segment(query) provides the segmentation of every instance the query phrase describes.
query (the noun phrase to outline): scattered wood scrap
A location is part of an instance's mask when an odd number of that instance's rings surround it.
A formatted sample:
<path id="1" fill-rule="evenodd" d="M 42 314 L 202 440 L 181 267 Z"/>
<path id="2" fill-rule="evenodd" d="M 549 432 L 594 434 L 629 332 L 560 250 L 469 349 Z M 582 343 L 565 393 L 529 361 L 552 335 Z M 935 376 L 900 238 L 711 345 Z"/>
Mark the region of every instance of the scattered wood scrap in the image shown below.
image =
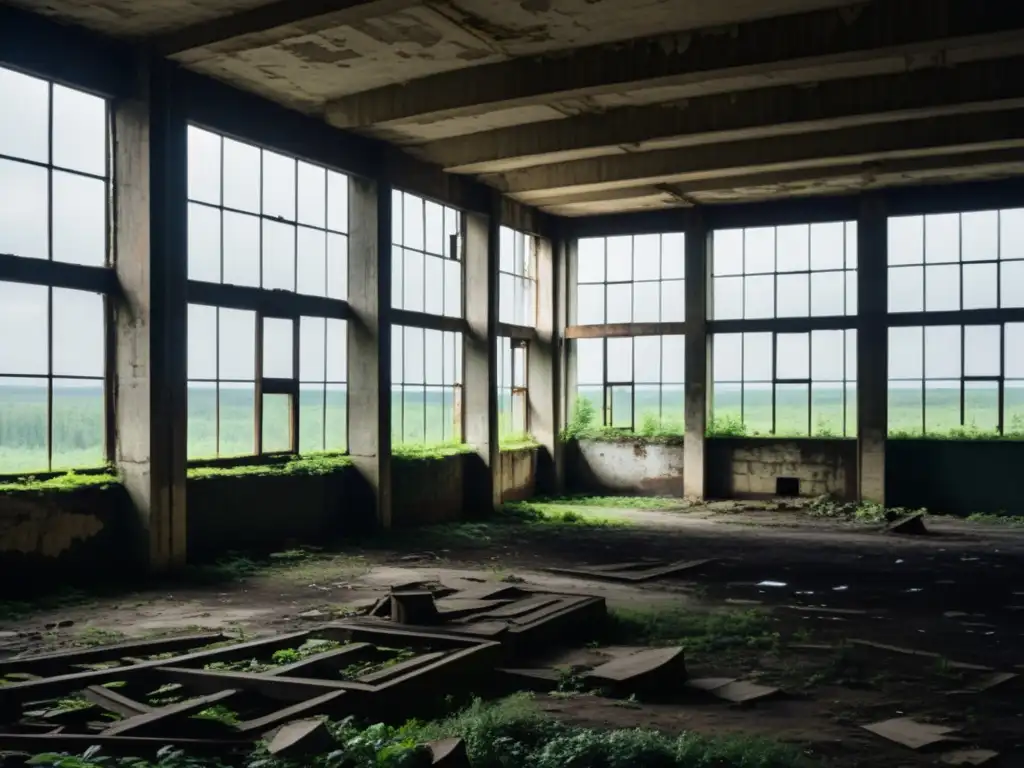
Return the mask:
<path id="1" fill-rule="evenodd" d="M 442 768 L 471 768 L 465 744 L 461 738 L 451 738 L 437 741 L 428 742 L 426 746 L 430 751 L 432 758 L 432 765 Z"/>
<path id="2" fill-rule="evenodd" d="M 941 742 L 959 740 L 949 734 L 957 732 L 955 728 L 919 722 L 909 718 L 896 718 L 867 725 L 860 726 L 866 730 L 884 738 L 914 750 L 922 749 Z"/>
<path id="3" fill-rule="evenodd" d="M 571 568 L 546 568 L 545 570 L 552 573 L 586 578 L 629 583 L 639 583 L 674 575 L 687 571 L 694 570 L 715 560 L 715 557 L 697 560 L 668 562 L 662 561 L 651 563 L 628 563 L 612 565 Z"/>
<path id="4" fill-rule="evenodd" d="M 708 693 L 716 697 L 733 703 L 744 704 L 774 696 L 780 694 L 780 689 L 731 678 L 701 678 L 688 681 L 688 687 Z"/>
<path id="5" fill-rule="evenodd" d="M 927 535 L 929 532 L 924 522 L 924 512 L 916 512 L 899 518 L 889 524 L 886 529 L 888 532 L 906 535 Z"/>
<path id="6" fill-rule="evenodd" d="M 306 719 L 288 723 L 274 733 L 267 746 L 268 752 L 272 755 L 288 759 L 296 758 L 330 751 L 333 741 L 324 721 L 317 719 Z"/>
<path id="7" fill-rule="evenodd" d="M 669 692 L 678 689 L 687 680 L 684 651 L 682 647 L 672 647 L 646 650 L 614 659 L 593 669 L 586 675 L 586 679 L 618 689 L 628 688 L 632 693 L 647 692 Z"/>
<path id="8" fill-rule="evenodd" d="M 998 752 L 986 749 L 968 749 L 953 751 L 943 754 L 940 759 L 944 764 L 955 766 L 979 766 L 987 764 L 999 756 Z"/>

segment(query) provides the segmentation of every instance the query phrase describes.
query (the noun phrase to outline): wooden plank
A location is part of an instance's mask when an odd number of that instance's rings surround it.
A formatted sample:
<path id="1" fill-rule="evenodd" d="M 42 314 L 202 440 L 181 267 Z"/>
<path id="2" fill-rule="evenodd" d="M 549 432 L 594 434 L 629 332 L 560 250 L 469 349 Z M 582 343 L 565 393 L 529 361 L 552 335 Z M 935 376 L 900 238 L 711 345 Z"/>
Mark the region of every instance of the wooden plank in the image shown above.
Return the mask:
<path id="1" fill-rule="evenodd" d="M 374 691 L 374 686 L 358 682 L 326 680 L 296 677 L 274 677 L 261 674 L 199 670 L 188 668 L 163 667 L 156 670 L 156 674 L 169 681 L 177 682 L 201 691 L 217 691 L 229 686 L 236 689 L 254 692 L 271 699 L 290 702 L 300 702 L 331 692 L 340 690 L 364 693 Z"/>
<path id="2" fill-rule="evenodd" d="M 666 673 L 671 677 L 679 677 L 680 682 L 686 678 L 686 672 L 683 647 L 669 647 L 647 650 L 614 659 L 590 671 L 586 677 L 616 683 L 621 683 L 656 674 L 662 678 Z M 676 681 L 669 679 L 667 683 L 673 686 Z"/>
<path id="3" fill-rule="evenodd" d="M 324 637 L 340 640 L 362 641 L 390 647 L 406 647 L 417 649 L 432 647 L 451 649 L 462 648 L 479 643 L 477 639 L 459 635 L 453 632 L 446 632 L 443 628 L 434 626 L 427 627 L 411 626 L 396 627 L 387 620 L 376 620 L 365 617 L 329 624 L 318 629 L 318 634 Z"/>
<path id="4" fill-rule="evenodd" d="M 146 704 L 136 701 L 105 687 L 96 685 L 86 688 L 83 693 L 85 698 L 89 701 L 109 711 L 114 712 L 128 718 L 152 712 L 154 708 Z"/>
<path id="5" fill-rule="evenodd" d="M 112 725 L 103 733 L 108 736 L 124 735 L 145 736 L 161 735 L 161 728 L 168 727 L 168 721 L 189 716 L 231 698 L 239 692 L 235 689 L 226 689 L 218 692 L 157 709 L 147 713 L 128 718 Z"/>
<path id="6" fill-rule="evenodd" d="M 549 595 L 551 596 L 536 596 L 514 602 L 498 609 L 477 615 L 473 619 L 515 619 L 541 610 L 561 601 L 559 596 Z"/>
<path id="7" fill-rule="evenodd" d="M 93 746 L 99 746 L 106 755 L 131 756 L 151 755 L 168 746 L 182 749 L 193 755 L 222 754 L 234 749 L 251 749 L 251 741 L 220 740 L 185 738 L 170 735 L 158 737 L 112 736 L 105 734 L 71 734 L 50 732 L 45 734 L 22 734 L 0 733 L 0 749 L 36 754 L 43 752 L 59 752 L 80 753 Z"/>
<path id="8" fill-rule="evenodd" d="M 344 713 L 346 692 L 342 690 L 335 690 L 276 711 L 261 717 L 242 722 L 237 726 L 240 733 L 262 733 L 272 728 L 295 719 L 299 719 L 319 715 L 335 715 Z"/>
<path id="9" fill-rule="evenodd" d="M 49 675 L 58 674 L 70 669 L 75 665 L 100 663 L 122 659 L 133 656 L 146 656 L 186 650 L 211 644 L 225 640 L 225 636 L 219 632 L 174 637 L 113 644 L 86 649 L 76 649 L 18 658 L 11 658 L 0 661 L 0 676 L 6 676 L 9 672 L 31 673 L 41 675 Z"/>
<path id="10" fill-rule="evenodd" d="M 366 675 L 360 676 L 357 681 L 375 685 L 401 676 L 439 660 L 445 656 L 445 652 L 432 652 L 406 660 Z"/>
<path id="11" fill-rule="evenodd" d="M 324 666 L 337 666 L 338 662 L 352 663 L 372 656 L 375 651 L 375 647 L 368 643 L 360 642 L 349 644 L 340 648 L 324 652 L 293 663 L 278 667 L 262 674 L 275 677 L 286 676 L 292 676 L 301 671 L 308 674 Z"/>

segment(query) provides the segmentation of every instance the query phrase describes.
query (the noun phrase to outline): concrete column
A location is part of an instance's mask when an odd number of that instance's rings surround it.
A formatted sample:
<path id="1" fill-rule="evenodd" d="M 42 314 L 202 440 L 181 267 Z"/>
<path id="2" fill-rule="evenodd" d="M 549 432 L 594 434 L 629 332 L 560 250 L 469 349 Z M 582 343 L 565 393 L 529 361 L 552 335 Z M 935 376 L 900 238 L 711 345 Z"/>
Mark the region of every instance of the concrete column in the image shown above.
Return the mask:
<path id="1" fill-rule="evenodd" d="M 858 494 L 860 500 L 885 504 L 885 451 L 887 435 L 887 368 L 888 346 L 887 311 L 887 218 L 883 197 L 870 194 L 862 197 L 858 220 L 858 318 L 857 351 L 858 472 Z"/>
<path id="2" fill-rule="evenodd" d="M 135 94 L 115 104 L 113 150 L 115 173 L 114 202 L 115 266 L 123 294 L 113 300 L 115 362 L 113 374 L 116 432 L 115 465 L 137 512 L 138 560 L 154 571 L 163 571 L 186 564 L 186 452 L 187 398 L 186 368 L 187 210 L 187 128 L 175 85 L 174 71 L 164 64 L 140 59 Z"/>
<path id="3" fill-rule="evenodd" d="M 556 325 L 556 252 L 551 241 L 537 237 L 536 269 L 537 289 L 537 335 L 527 351 L 527 371 L 529 418 L 530 432 L 540 445 L 537 468 L 537 488 L 540 493 L 553 494 L 558 491 L 559 437 L 559 337 Z"/>
<path id="4" fill-rule="evenodd" d="M 353 314 L 348 323 L 348 450 L 363 482 L 365 498 L 352 501 L 364 501 L 375 510 L 376 526 L 387 528 L 392 526 L 391 489 L 391 327 L 390 318 L 391 286 L 392 190 L 388 184 L 373 182 L 351 175 L 349 198 L 349 304 Z"/>
<path id="5" fill-rule="evenodd" d="M 705 456 L 708 402 L 709 344 L 707 322 L 710 249 L 709 244 L 710 238 L 701 209 L 691 208 L 686 212 L 685 221 L 686 234 L 685 245 L 685 386 L 683 487 L 686 498 L 701 499 L 705 498 L 707 470 Z"/>
<path id="6" fill-rule="evenodd" d="M 570 317 L 574 317 L 576 296 L 576 240 L 569 240 L 560 236 L 554 243 L 553 251 L 554 255 L 555 330 L 556 380 L 557 391 L 555 395 L 557 404 L 556 423 L 555 486 L 552 493 L 560 494 L 566 490 L 569 455 L 567 447 L 559 435 L 567 422 L 575 399 L 576 387 L 576 365 L 571 356 L 571 342 L 566 339 L 565 333 Z"/>
<path id="7" fill-rule="evenodd" d="M 465 504 L 471 514 L 485 513 L 500 505 L 500 484 L 494 480 L 499 468 L 497 376 L 498 277 L 499 235 L 501 202 L 498 193 L 493 193 L 489 217 L 466 213 L 465 283 L 465 315 L 467 330 L 464 342 L 464 416 L 465 442 L 475 448 L 475 460 L 466 463 Z"/>

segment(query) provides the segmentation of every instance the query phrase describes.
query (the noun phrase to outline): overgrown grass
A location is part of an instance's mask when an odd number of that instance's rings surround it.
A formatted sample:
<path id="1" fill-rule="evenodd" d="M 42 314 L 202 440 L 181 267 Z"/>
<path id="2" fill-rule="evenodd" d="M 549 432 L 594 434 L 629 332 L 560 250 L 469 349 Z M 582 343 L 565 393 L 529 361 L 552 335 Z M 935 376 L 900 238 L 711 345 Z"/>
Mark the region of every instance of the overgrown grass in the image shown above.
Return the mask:
<path id="1" fill-rule="evenodd" d="M 612 609 L 599 635 L 599 644 L 681 645 L 690 652 L 708 652 L 740 648 L 771 648 L 779 642 L 779 634 L 773 630 L 773 620 L 767 612 L 755 610 L 698 611 L 675 608 L 668 609 L 651 607 L 636 609 Z"/>
<path id="2" fill-rule="evenodd" d="M 515 433 L 503 435 L 499 441 L 499 449 L 502 451 L 511 451 L 528 450 L 536 448 L 540 445 L 534 437 L 526 433 Z"/>
<path id="3" fill-rule="evenodd" d="M 352 460 L 348 455 L 336 453 L 317 453 L 301 456 L 294 456 L 285 461 L 274 463 L 249 464 L 228 467 L 216 466 L 201 466 L 189 468 L 187 472 L 188 480 L 201 480 L 226 477 L 303 476 L 316 476 L 330 474 L 352 465 Z"/>
<path id="4" fill-rule="evenodd" d="M 896 429 L 888 431 L 888 438 L 898 440 L 964 441 L 1017 441 L 1024 440 L 1024 431 L 1017 429 L 1011 429 L 1001 434 L 993 430 L 984 430 L 972 425 L 954 428 L 944 432 L 926 432 L 922 433 Z"/>
<path id="5" fill-rule="evenodd" d="M 577 507 L 631 509 L 671 510 L 684 508 L 688 505 L 683 499 L 675 497 L 594 496 L 575 495 L 571 496 L 547 497 L 538 497 L 530 501 L 530 504 L 563 507 Z"/>
<path id="6" fill-rule="evenodd" d="M 398 728 L 380 724 L 363 727 L 351 719 L 328 725 L 335 748 L 296 764 L 270 757 L 265 748 L 256 749 L 247 759 L 229 762 L 249 768 L 296 768 L 300 765 L 316 768 L 419 768 L 431 765 L 430 755 L 422 743 L 436 739 L 456 737 L 464 739 L 472 768 L 799 768 L 813 764 L 796 748 L 766 740 L 731 737 L 712 738 L 688 732 L 674 737 L 650 730 L 634 729 L 597 730 L 564 724 L 541 713 L 529 695 L 519 695 L 489 704 L 477 700 L 466 709 L 446 719 L 429 723 L 411 721 Z M 154 761 L 104 758 L 95 750 L 78 759 L 53 754 L 37 755 L 29 764 L 67 768 L 223 768 L 228 764 L 215 759 L 191 758 L 181 751 L 164 749 Z M 220 718 L 224 713 L 209 713 Z"/>
<path id="7" fill-rule="evenodd" d="M 1003 514 L 1004 513 L 973 513 L 967 516 L 966 520 L 972 522 L 999 525 L 1014 527 L 1024 527 L 1024 516 Z"/>
<path id="8" fill-rule="evenodd" d="M 41 493 L 61 493 L 77 491 L 87 488 L 106 488 L 119 485 L 119 479 L 111 473 L 107 472 L 95 474 L 79 474 L 72 471 L 65 474 L 43 479 L 30 475 L 22 477 L 12 481 L 0 483 L 0 494 Z"/>
<path id="9" fill-rule="evenodd" d="M 464 443 L 446 442 L 448 443 L 420 444 L 402 444 L 394 445 L 392 449 L 393 458 L 400 461 L 436 460 L 456 455 L 470 453 L 474 450 L 472 446 Z"/>
<path id="10" fill-rule="evenodd" d="M 641 442 L 668 444 L 682 444 L 684 437 L 683 425 L 669 420 L 661 420 L 651 415 L 646 415 L 639 429 L 629 429 L 598 424 L 598 412 L 593 402 L 587 398 L 580 396 L 574 402 L 573 410 L 566 426 L 561 433 L 564 441 L 594 440 L 614 442 Z"/>
<path id="11" fill-rule="evenodd" d="M 807 513 L 812 516 L 872 524 L 889 522 L 916 512 L 927 513 L 926 509 L 915 510 L 901 507 L 888 508 L 875 502 L 840 502 L 830 496 L 825 495 L 814 499 L 806 508 Z"/>

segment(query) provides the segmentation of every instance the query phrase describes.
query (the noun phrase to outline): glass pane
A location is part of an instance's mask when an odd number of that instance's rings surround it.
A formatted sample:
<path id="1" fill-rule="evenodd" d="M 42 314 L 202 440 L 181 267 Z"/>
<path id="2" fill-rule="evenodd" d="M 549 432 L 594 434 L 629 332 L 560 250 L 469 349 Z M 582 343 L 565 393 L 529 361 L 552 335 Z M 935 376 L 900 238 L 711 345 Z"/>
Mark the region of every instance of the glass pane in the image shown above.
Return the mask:
<path id="1" fill-rule="evenodd" d="M 924 310 L 924 271 L 922 267 L 901 267 L 888 269 L 888 312 L 916 312 Z"/>
<path id="2" fill-rule="evenodd" d="M 857 426 L 857 405 L 856 384 L 848 383 L 845 388 L 846 412 L 846 424 L 845 435 L 849 437 L 856 436 L 858 431 Z"/>
<path id="3" fill-rule="evenodd" d="M 85 377 L 104 377 L 105 344 L 103 295 L 95 293 L 73 290 L 53 288 L 53 373 L 57 375 Z"/>
<path id="4" fill-rule="evenodd" d="M 815 270 L 844 269 L 845 229 L 844 223 L 840 222 L 813 224 L 810 228 L 810 269 Z"/>
<path id="5" fill-rule="evenodd" d="M 608 357 L 608 382 L 631 382 L 633 378 L 633 339 L 629 337 L 608 338 L 605 345 Z"/>
<path id="6" fill-rule="evenodd" d="M 578 241 L 577 252 L 577 283 L 598 283 L 604 281 L 605 271 L 605 238 L 583 238 Z"/>
<path id="7" fill-rule="evenodd" d="M 660 315 L 659 309 L 661 288 L 659 282 L 640 282 L 633 284 L 633 322 L 658 322 Z"/>
<path id="8" fill-rule="evenodd" d="M 923 349 L 923 329 L 919 327 L 895 327 L 889 329 L 888 360 L 888 375 L 890 379 L 919 379 L 924 377 Z"/>
<path id="9" fill-rule="evenodd" d="M 53 88 L 53 165 L 99 176 L 105 176 L 107 171 L 107 105 L 103 98 L 55 84 Z"/>
<path id="10" fill-rule="evenodd" d="M 425 384 L 439 386 L 443 384 L 443 333 L 437 330 L 427 329 L 424 333 L 424 350 Z"/>
<path id="11" fill-rule="evenodd" d="M 685 337 L 681 335 L 667 335 L 662 337 L 662 383 L 683 384 L 685 380 L 684 376 L 685 366 Z"/>
<path id="12" fill-rule="evenodd" d="M 1000 259 L 1019 259 L 1024 258 L 1024 208 L 1003 210 L 999 211 L 1000 231 Z"/>
<path id="13" fill-rule="evenodd" d="M 956 264 L 937 266 L 929 266 L 925 268 L 925 307 L 926 311 L 955 311 L 960 309 L 960 266 Z"/>
<path id="14" fill-rule="evenodd" d="M 792 225 L 777 227 L 777 272 L 804 271 L 809 270 L 809 249 L 810 227 L 806 225 Z"/>
<path id="15" fill-rule="evenodd" d="M 92 266 L 102 266 L 106 265 L 107 195 L 107 184 L 103 181 L 58 171 L 52 173 L 53 195 L 53 259 L 57 261 Z"/>
<path id="16" fill-rule="evenodd" d="M 326 376 L 328 382 L 339 383 L 347 382 L 347 320 L 327 319 L 326 323 L 327 333 L 327 345 Z M 393 342 L 397 341 L 395 333 L 392 337 Z"/>
<path id="17" fill-rule="evenodd" d="M 713 433 L 720 433 L 731 429 L 737 429 L 743 424 L 741 403 L 742 399 L 741 385 L 737 383 L 714 383 L 713 388 L 712 419 L 713 423 L 710 427 Z"/>
<path id="18" fill-rule="evenodd" d="M 773 349 L 771 333 L 764 332 L 762 333 L 749 333 L 743 334 L 743 377 L 745 381 L 761 381 L 768 382 L 772 381 L 772 361 Z"/>
<path id="19" fill-rule="evenodd" d="M 187 312 L 187 336 L 188 360 L 187 375 L 189 379 L 198 379 L 215 380 L 217 376 L 217 311 L 216 307 L 189 304 Z M 210 455 L 215 455 L 215 445 L 214 450 Z"/>
<path id="20" fill-rule="evenodd" d="M 425 300 L 424 311 L 431 314 L 443 315 L 444 309 L 444 284 L 443 261 L 440 257 L 427 256 L 425 260 L 425 271 L 424 275 L 425 287 Z"/>
<path id="21" fill-rule="evenodd" d="M 217 458 L 217 385 L 213 383 L 197 383 L 189 382 L 187 389 L 187 456 L 189 460 Z"/>
<path id="22" fill-rule="evenodd" d="M 748 319 L 769 318 L 773 317 L 775 313 L 775 305 L 774 300 L 775 288 L 774 284 L 775 278 L 771 275 L 744 277 L 744 318 Z"/>
<path id="23" fill-rule="evenodd" d="M 999 415 L 998 382 L 964 382 L 964 428 L 969 432 L 978 432 L 994 435 L 998 435 Z"/>
<path id="24" fill-rule="evenodd" d="M 0 159 L 0 253 L 8 253 L 26 258 L 49 259 L 48 223 L 48 177 L 45 169 Z M 11 120 L 0 119 L 0 130 Z"/>
<path id="25" fill-rule="evenodd" d="M 404 255 L 404 309 L 423 312 L 425 299 L 424 292 L 424 263 L 425 257 L 421 252 L 406 249 Z"/>
<path id="26" fill-rule="evenodd" d="M 290 222 L 296 221 L 296 160 L 267 150 L 263 150 L 262 184 L 263 204 L 262 212 L 266 216 L 277 218 Z"/>
<path id="27" fill-rule="evenodd" d="M 260 280 L 260 240 L 259 219 L 254 216 L 225 211 L 223 215 L 223 281 L 228 284 L 258 287 Z"/>
<path id="28" fill-rule="evenodd" d="M 501 322 L 512 323 L 515 315 L 515 289 L 514 282 L 515 278 L 510 274 L 503 273 L 499 275 L 499 318 Z"/>
<path id="29" fill-rule="evenodd" d="M 255 312 L 220 308 L 218 333 L 219 343 L 219 375 L 222 380 L 254 381 L 255 376 L 255 327 L 256 317 Z"/>
<path id="30" fill-rule="evenodd" d="M 856 222 L 845 222 L 846 246 L 846 269 L 856 269 L 858 264 L 858 234 Z"/>
<path id="31" fill-rule="evenodd" d="M 923 263 L 924 245 L 924 221 L 922 216 L 909 216 L 907 217 L 889 217 L 888 222 L 888 262 L 890 266 L 896 265 L 919 264 Z"/>
<path id="32" fill-rule="evenodd" d="M 222 146 L 223 160 L 223 204 L 227 207 L 255 214 L 260 213 L 261 161 L 261 151 L 253 146 L 224 137 Z"/>
<path id="33" fill-rule="evenodd" d="M 960 410 L 960 382 L 951 380 L 927 380 L 925 384 L 925 427 L 928 434 L 942 435 L 958 429 L 961 425 Z"/>
<path id="34" fill-rule="evenodd" d="M 633 279 L 632 272 L 632 236 L 607 237 L 607 282 L 629 281 Z"/>
<path id="35" fill-rule="evenodd" d="M 657 235 L 643 235 L 634 237 L 634 270 L 633 279 L 637 281 L 658 280 L 660 276 L 661 255 L 660 250 L 661 238 Z"/>
<path id="36" fill-rule="evenodd" d="M 776 337 L 776 379 L 810 379 L 810 333 L 778 333 Z"/>
<path id="37" fill-rule="evenodd" d="M 580 339 L 575 341 L 576 351 L 576 377 L 578 385 L 604 385 L 604 339 Z"/>
<path id="38" fill-rule="evenodd" d="M 1019 308 L 1024 307 L 1024 261 L 1013 261 L 1000 264 L 1001 299 L 1000 306 L 1004 308 Z"/>
<path id="39" fill-rule="evenodd" d="M 632 295 L 631 284 L 627 283 L 620 284 L 608 284 L 607 289 L 607 310 L 606 323 L 627 323 L 632 321 Z"/>
<path id="40" fill-rule="evenodd" d="M 347 450 L 347 387 L 343 385 L 336 385 L 328 384 L 326 390 L 325 431 L 325 450 Z"/>
<path id="41" fill-rule="evenodd" d="M 783 384 L 778 384 L 776 388 L 776 434 L 783 435 L 805 436 L 810 433 L 809 422 L 809 385 Z"/>
<path id="42" fill-rule="evenodd" d="M 400 246 L 404 244 L 404 194 L 397 190 L 393 190 L 391 202 L 392 234 L 392 244 Z"/>
<path id="43" fill-rule="evenodd" d="M 218 135 L 190 125 L 187 130 L 188 158 L 188 199 L 218 206 L 221 202 L 221 139 Z M 207 455 L 213 456 L 214 452 Z"/>
<path id="44" fill-rule="evenodd" d="M 309 317 L 301 317 L 300 322 L 299 363 L 299 377 L 301 382 L 320 382 L 325 381 L 326 322 L 325 318 Z"/>
<path id="45" fill-rule="evenodd" d="M 329 298 L 344 300 L 348 299 L 348 240 L 346 236 L 329 233 L 327 240 L 327 294 Z M 396 267 L 401 268 L 401 261 Z"/>
<path id="46" fill-rule="evenodd" d="M 684 429 L 685 394 L 683 385 L 666 385 L 661 387 L 661 427 L 664 431 L 682 435 Z"/>
<path id="47" fill-rule="evenodd" d="M 930 264 L 939 263 L 954 263 L 959 261 L 960 234 L 959 215 L 955 214 L 942 214 L 925 216 L 925 261 Z"/>
<path id="48" fill-rule="evenodd" d="M 444 262 L 444 308 L 445 316 L 452 317 L 463 317 L 462 300 L 462 267 L 461 262 L 447 259 Z"/>
<path id="49" fill-rule="evenodd" d="M 503 226 L 499 229 L 499 271 L 507 273 L 512 273 L 514 268 L 515 244 L 514 230 Z"/>
<path id="50" fill-rule="evenodd" d="M 31 160 L 42 163 L 47 162 L 49 153 L 49 84 L 43 80 L 0 67 L 0 102 L 11 105 L 17 105 L 17 110 L 7 111 L 0 119 L 0 154 Z"/>
<path id="51" fill-rule="evenodd" d="M 404 243 L 406 248 L 422 250 L 424 246 L 424 212 L 423 199 L 405 192 L 403 203 Z"/>
<path id="52" fill-rule="evenodd" d="M 656 385 L 637 385 L 634 389 L 634 417 L 635 429 L 641 433 L 650 434 L 658 432 L 662 429 L 661 409 L 661 387 Z"/>
<path id="53" fill-rule="evenodd" d="M 890 381 L 888 387 L 888 422 L 890 434 L 921 435 L 923 428 L 923 394 L 921 381 Z"/>
<path id="54" fill-rule="evenodd" d="M 405 386 L 403 394 L 403 433 L 402 438 L 405 443 L 414 444 L 421 444 L 425 442 L 425 391 L 422 386 L 416 387 Z"/>
<path id="55" fill-rule="evenodd" d="M 633 338 L 634 350 L 634 381 L 638 383 L 661 383 L 661 368 L 662 348 L 660 336 L 641 336 Z"/>
<path id="56" fill-rule="evenodd" d="M 52 470 L 60 470 L 78 468 L 98 467 L 105 463 L 104 437 L 104 399 L 103 384 L 101 380 L 78 379 L 53 379 L 52 446 Z"/>
<path id="57" fill-rule="evenodd" d="M 49 437 L 47 428 L 48 384 L 46 378 L 0 378 L 0 474 L 28 471 L 46 471 L 48 467 L 48 449 Z M 0 68 L 0 78 L 4 72 Z"/>
<path id="58" fill-rule="evenodd" d="M 743 423 L 748 433 L 755 436 L 773 434 L 772 415 L 772 394 L 773 388 L 771 384 L 743 384 Z"/>
<path id="59" fill-rule="evenodd" d="M 840 330 L 811 331 L 811 377 L 815 382 L 836 381 L 844 381 L 844 364 L 845 360 L 844 349 L 845 332 Z"/>
<path id="60" fill-rule="evenodd" d="M 326 296 L 326 251 L 327 245 L 325 231 L 299 227 L 297 233 L 298 238 L 297 247 L 297 292 L 305 294 L 319 296 Z"/>
<path id="61" fill-rule="evenodd" d="M 981 309 L 994 308 L 998 307 L 997 273 L 998 265 L 994 263 L 986 264 L 967 264 L 963 266 L 963 309 Z"/>
<path id="62" fill-rule="evenodd" d="M 435 202 L 425 201 L 425 250 L 429 253 L 441 256 L 445 255 L 444 240 L 444 231 L 443 208 Z"/>
<path id="63" fill-rule="evenodd" d="M 844 272 L 823 272 L 811 274 L 811 316 L 835 316 L 844 314 Z"/>
<path id="64" fill-rule="evenodd" d="M 514 434 L 523 434 L 527 433 L 527 398 L 524 392 L 517 391 L 511 394 L 511 428 Z"/>
<path id="65" fill-rule="evenodd" d="M 0 282 L 0 374 L 47 374 L 49 370 L 48 358 L 49 336 L 48 290 L 45 286 Z"/>
<path id="66" fill-rule="evenodd" d="M 347 176 L 331 170 L 327 171 L 328 197 L 327 224 L 328 228 L 337 232 L 348 233 L 349 203 L 348 195 L 349 181 Z M 393 206 L 392 213 L 393 217 L 397 215 L 400 224 L 400 211 L 396 211 Z"/>
<path id="67" fill-rule="evenodd" d="M 1024 323 L 1006 323 L 1004 341 L 1004 377 L 1018 379 L 1024 378 Z"/>
<path id="68" fill-rule="evenodd" d="M 425 391 L 425 426 L 426 430 L 424 440 L 427 444 L 444 442 L 447 435 L 443 391 L 442 387 L 428 387 Z"/>
<path id="69" fill-rule="evenodd" d="M 404 383 L 409 384 L 424 384 L 424 329 L 405 327 L 404 332 L 404 359 L 403 363 Z"/>
<path id="70" fill-rule="evenodd" d="M 263 219 L 262 268 L 262 285 L 264 289 L 295 291 L 296 267 L 296 228 L 292 225 Z"/>
<path id="71" fill-rule="evenodd" d="M 610 418 L 610 425 L 618 428 L 631 429 L 633 424 L 632 386 L 611 386 L 609 399 L 611 411 Z"/>
<path id="72" fill-rule="evenodd" d="M 852 316 L 858 314 L 858 274 L 854 271 L 849 271 L 845 273 L 846 291 L 846 310 L 845 315 Z"/>
<path id="73" fill-rule="evenodd" d="M 733 229 L 731 230 L 718 230 L 713 233 L 712 247 L 713 255 L 713 275 L 717 276 L 730 275 L 739 275 L 743 273 L 743 229 Z"/>
<path id="74" fill-rule="evenodd" d="M 1024 438 L 1024 381 L 1005 381 L 1004 386 L 1004 433 L 1019 438 Z"/>
<path id="75" fill-rule="evenodd" d="M 300 440 L 299 453 L 307 453 L 325 450 L 324 441 L 324 416 L 325 386 L 318 384 L 302 384 L 300 388 L 299 434 Z"/>
<path id="76" fill-rule="evenodd" d="M 713 315 L 715 320 L 743 319 L 743 289 L 744 277 L 716 277 L 713 281 L 714 294 Z"/>
<path id="77" fill-rule="evenodd" d="M 461 344 L 461 336 L 457 336 L 453 333 L 449 332 L 445 332 L 443 336 L 443 383 L 446 385 L 454 385 L 458 380 L 456 370 L 456 343 Z"/>
<path id="78" fill-rule="evenodd" d="M 776 231 L 774 227 L 762 227 L 745 229 L 744 248 L 744 274 L 760 274 L 775 272 L 775 243 Z"/>
<path id="79" fill-rule="evenodd" d="M 925 360 L 925 379 L 958 378 L 962 375 L 961 352 L 961 326 L 934 326 L 924 328 Z"/>
<path id="80" fill-rule="evenodd" d="M 298 219 L 299 223 L 315 227 L 324 227 L 326 223 L 326 170 L 321 167 L 298 161 Z"/>
<path id="81" fill-rule="evenodd" d="M 961 217 L 961 227 L 962 247 L 961 256 L 963 261 L 975 261 L 994 260 L 998 259 L 999 233 L 999 216 L 997 211 L 982 211 L 984 212 L 964 213 Z"/>
<path id="82" fill-rule="evenodd" d="M 662 235 L 661 252 L 661 279 L 685 279 L 685 233 L 671 233 Z"/>
<path id="83" fill-rule="evenodd" d="M 743 334 L 715 334 L 712 338 L 713 360 L 713 381 L 726 381 L 740 382 L 743 377 L 742 359 L 743 353 Z"/>
<path id="84" fill-rule="evenodd" d="M 777 317 L 807 317 L 809 313 L 809 276 L 805 274 L 780 274 L 776 280 L 777 297 L 776 295 Z"/>
<path id="85" fill-rule="evenodd" d="M 965 326 L 964 331 L 964 376 L 998 376 L 1001 372 L 1000 349 L 1000 338 L 1001 328 L 997 325 L 990 326 Z"/>
<path id="86" fill-rule="evenodd" d="M 262 447 L 263 453 L 272 453 L 283 452 L 291 450 L 290 424 L 290 408 L 291 396 L 283 394 L 264 394 L 263 399 Z"/>
<path id="87" fill-rule="evenodd" d="M 219 283 L 221 278 L 221 211 L 208 206 L 190 203 L 188 207 L 188 278 L 193 280 Z"/>
<path id="88" fill-rule="evenodd" d="M 219 425 L 220 431 L 219 456 L 252 455 L 255 449 L 254 431 L 255 399 L 255 385 L 250 383 L 220 383 L 219 388 Z"/>
<path id="89" fill-rule="evenodd" d="M 857 329 L 849 329 L 845 331 L 845 357 L 846 355 L 845 380 L 848 382 L 857 380 Z"/>
<path id="90" fill-rule="evenodd" d="M 293 321 L 287 319 L 273 318 L 264 318 L 263 345 L 263 378 L 293 378 Z"/>
<path id="91" fill-rule="evenodd" d="M 685 280 L 661 281 L 661 322 L 685 322 Z"/>
<path id="92" fill-rule="evenodd" d="M 512 385 L 519 388 L 525 388 L 527 385 L 527 348 L 521 344 L 513 348 L 512 353 L 513 370 Z"/>
<path id="93" fill-rule="evenodd" d="M 845 410 L 844 395 L 844 385 L 840 383 L 816 383 L 811 386 L 811 414 L 812 434 L 817 437 L 840 437 L 844 435 L 844 414 Z"/>

